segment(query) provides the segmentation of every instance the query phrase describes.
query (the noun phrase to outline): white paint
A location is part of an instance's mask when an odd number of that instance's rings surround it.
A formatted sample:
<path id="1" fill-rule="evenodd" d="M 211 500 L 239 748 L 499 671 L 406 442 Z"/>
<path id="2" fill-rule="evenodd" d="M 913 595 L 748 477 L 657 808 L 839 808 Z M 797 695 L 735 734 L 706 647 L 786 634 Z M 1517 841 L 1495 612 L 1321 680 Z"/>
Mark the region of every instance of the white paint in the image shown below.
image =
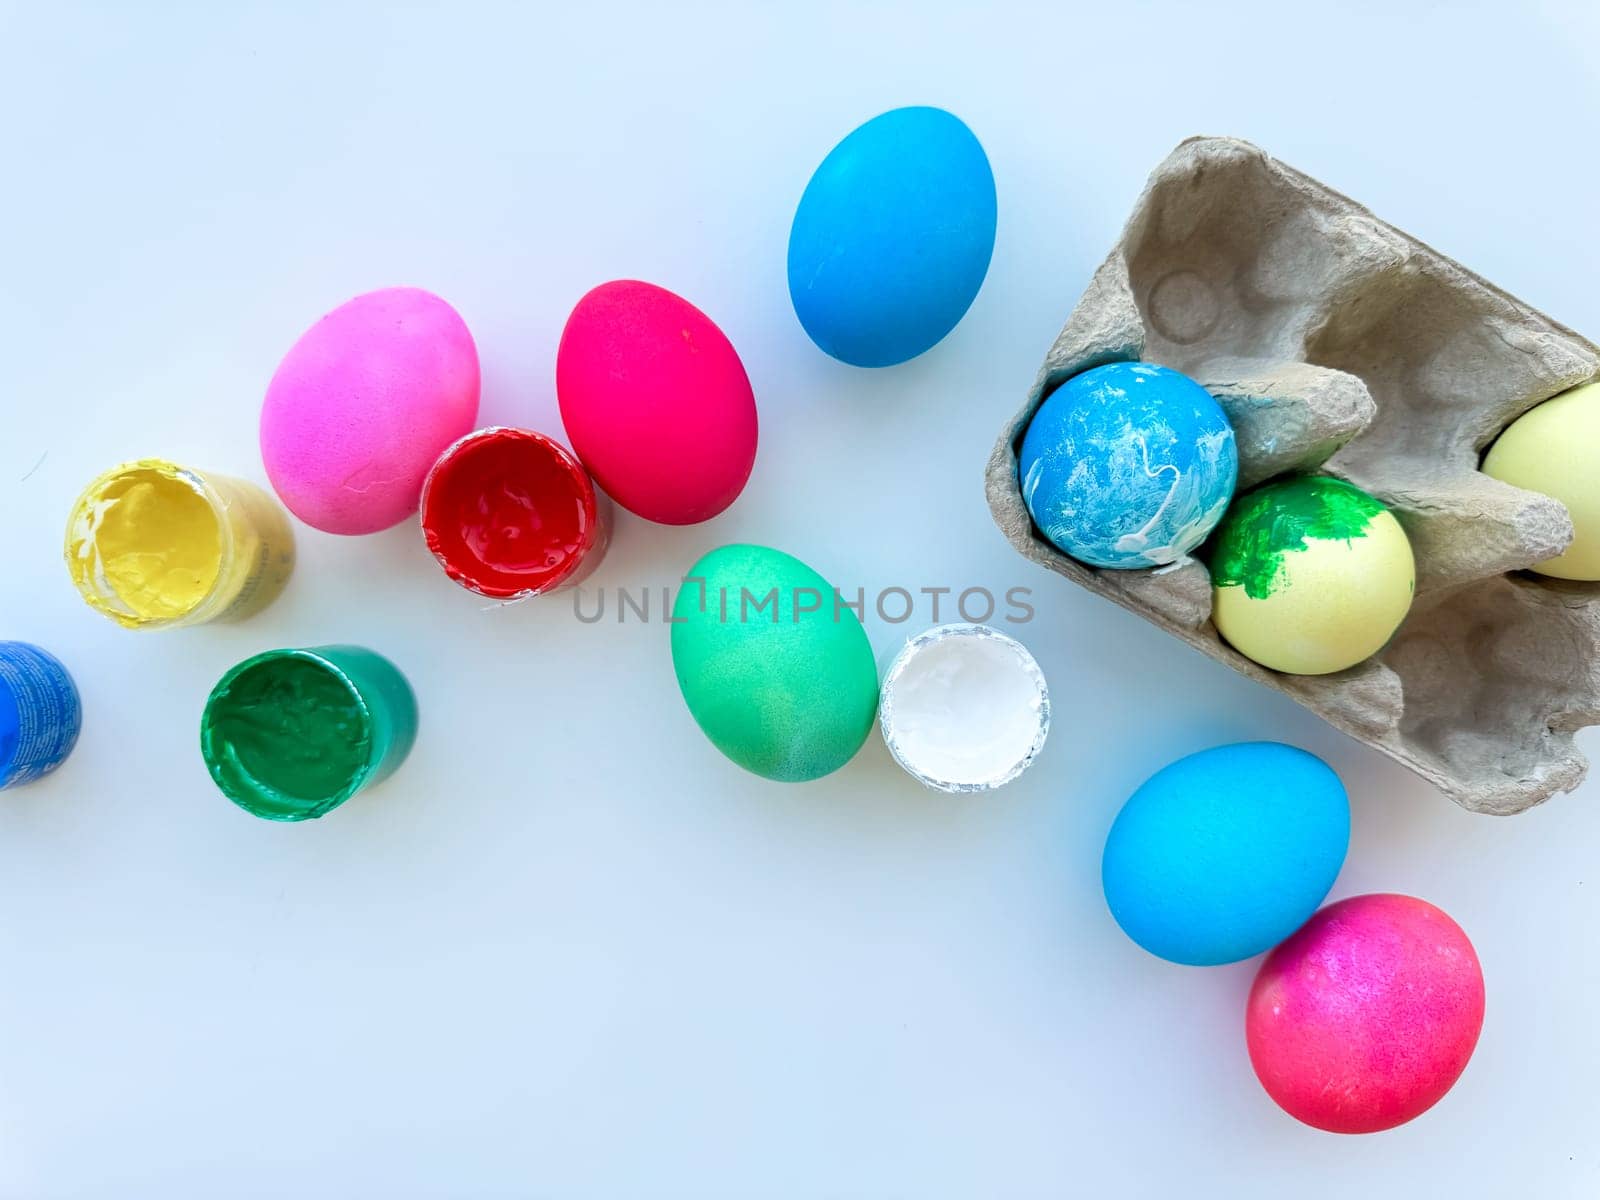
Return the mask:
<path id="1" fill-rule="evenodd" d="M 883 685 L 880 714 L 884 738 L 893 756 L 907 772 L 930 787 L 951 792 L 991 790 L 1015 779 L 1032 761 L 1044 743 L 1049 724 L 1049 700 L 1045 680 L 1031 654 L 1016 641 L 985 625 L 958 624 L 935 627 L 909 641 L 892 662 Z"/>

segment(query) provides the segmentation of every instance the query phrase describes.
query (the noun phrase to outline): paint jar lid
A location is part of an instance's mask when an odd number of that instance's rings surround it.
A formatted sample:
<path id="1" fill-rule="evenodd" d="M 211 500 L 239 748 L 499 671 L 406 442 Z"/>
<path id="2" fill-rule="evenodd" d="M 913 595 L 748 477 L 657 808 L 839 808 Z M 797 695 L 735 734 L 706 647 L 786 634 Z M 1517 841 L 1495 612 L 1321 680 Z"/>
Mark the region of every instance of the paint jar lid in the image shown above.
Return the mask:
<path id="1" fill-rule="evenodd" d="M 1050 723 L 1050 703 L 1045 679 L 1034 658 L 1020 643 L 987 625 L 950 624 L 934 627 L 910 639 L 890 663 L 880 694 L 880 724 L 887 747 L 901 767 L 928 787 L 951 793 L 989 791 L 1015 779 L 1032 763 L 1045 742 Z"/>
<path id="2" fill-rule="evenodd" d="M 576 583 L 596 567 L 609 539 L 605 507 L 590 478 L 574 456 L 552 438 L 536 431 L 496 426 L 478 430 L 455 442 L 442 454 L 425 479 L 421 502 L 421 523 L 426 544 L 449 577 L 467 589 L 490 598 L 511 601 L 547 593 Z"/>
<path id="3" fill-rule="evenodd" d="M 201 751 L 214 782 L 231 801 L 255 816 L 284 822 L 318 818 L 391 773 L 409 750 L 416 731 L 415 702 L 403 677 L 386 659 L 360 647 L 328 646 L 309 649 L 273 649 L 238 663 L 223 676 L 209 696 L 201 722 Z"/>

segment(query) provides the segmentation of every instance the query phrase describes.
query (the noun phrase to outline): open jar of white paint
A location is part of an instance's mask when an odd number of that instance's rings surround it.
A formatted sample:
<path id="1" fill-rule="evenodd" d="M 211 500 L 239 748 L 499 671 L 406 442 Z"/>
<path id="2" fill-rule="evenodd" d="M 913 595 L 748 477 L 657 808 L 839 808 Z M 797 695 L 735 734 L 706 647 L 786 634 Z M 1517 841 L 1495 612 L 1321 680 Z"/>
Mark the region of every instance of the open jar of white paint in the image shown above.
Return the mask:
<path id="1" fill-rule="evenodd" d="M 879 714 L 884 741 L 900 767 L 928 787 L 951 793 L 988 791 L 1014 780 L 1032 763 L 1046 740 L 1050 718 L 1049 692 L 1042 672 L 1026 647 L 987 625 L 949 624 L 934 627 L 910 639 L 892 660 L 882 684 Z"/>

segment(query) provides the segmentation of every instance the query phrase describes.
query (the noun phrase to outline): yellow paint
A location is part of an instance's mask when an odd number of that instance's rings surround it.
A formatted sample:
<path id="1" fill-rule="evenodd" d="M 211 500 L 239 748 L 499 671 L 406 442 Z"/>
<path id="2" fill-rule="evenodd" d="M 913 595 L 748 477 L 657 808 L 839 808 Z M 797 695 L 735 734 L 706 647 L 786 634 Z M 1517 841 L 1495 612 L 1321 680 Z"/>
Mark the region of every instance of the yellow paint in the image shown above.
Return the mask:
<path id="1" fill-rule="evenodd" d="M 1506 429 L 1487 454 L 1482 470 L 1492 478 L 1555 498 L 1569 510 L 1576 536 L 1564 553 L 1530 568 L 1538 573 L 1568 580 L 1600 581 L 1600 381 L 1576 387 L 1530 410 Z"/>
<path id="2" fill-rule="evenodd" d="M 1412 603 L 1415 573 L 1413 555 L 1406 534 L 1392 514 L 1385 511 L 1371 520 L 1363 537 L 1346 540 L 1307 539 L 1306 549 L 1284 552 L 1281 583 L 1266 598 L 1251 598 L 1242 584 L 1214 588 L 1213 621 L 1224 638 L 1247 657 L 1272 669 L 1292 674 L 1321 675 L 1354 666 L 1382 648 L 1402 622 Z"/>
<path id="3" fill-rule="evenodd" d="M 280 508 L 253 486 L 217 476 L 204 477 L 169 462 L 151 459 L 126 464 L 100 477 L 80 496 L 69 523 L 65 556 L 75 584 L 90 605 L 130 629 L 239 618 L 266 605 L 281 589 L 293 565 L 293 538 Z"/>

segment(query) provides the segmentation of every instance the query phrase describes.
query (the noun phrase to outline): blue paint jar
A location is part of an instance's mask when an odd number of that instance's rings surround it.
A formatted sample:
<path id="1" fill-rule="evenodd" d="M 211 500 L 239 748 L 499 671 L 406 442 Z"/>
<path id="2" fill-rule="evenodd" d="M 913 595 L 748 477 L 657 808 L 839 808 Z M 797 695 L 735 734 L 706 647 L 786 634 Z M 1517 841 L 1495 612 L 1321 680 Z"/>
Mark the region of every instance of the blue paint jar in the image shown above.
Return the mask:
<path id="1" fill-rule="evenodd" d="M 0 790 L 32 782 L 56 769 L 72 751 L 81 729 L 81 705 L 77 688 L 63 664 L 48 652 L 25 642 L 5 641 L 0 642 Z"/>

